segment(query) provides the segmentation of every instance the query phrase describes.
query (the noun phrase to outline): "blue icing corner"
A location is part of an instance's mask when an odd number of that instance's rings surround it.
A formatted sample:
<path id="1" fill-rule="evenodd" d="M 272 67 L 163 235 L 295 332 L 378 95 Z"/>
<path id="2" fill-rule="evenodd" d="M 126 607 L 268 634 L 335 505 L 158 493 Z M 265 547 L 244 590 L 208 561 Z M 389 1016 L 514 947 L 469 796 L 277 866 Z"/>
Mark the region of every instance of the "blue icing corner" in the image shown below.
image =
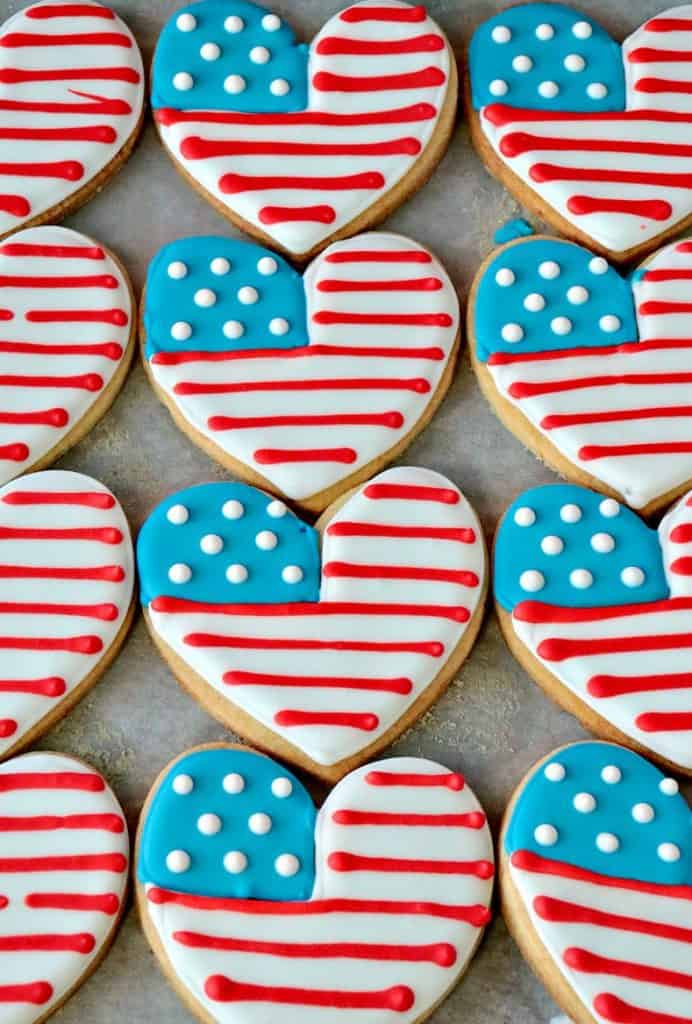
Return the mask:
<path id="1" fill-rule="evenodd" d="M 248 750 L 220 748 L 194 751 L 177 760 L 159 784 L 146 816 L 138 860 L 138 881 L 178 892 L 206 897 L 292 901 L 310 899 L 314 884 L 314 832 L 316 812 L 309 794 L 294 775 L 269 758 Z M 252 815 L 266 815 L 270 820 L 270 829 L 261 834 L 251 828 Z M 287 870 L 277 870 L 277 858 L 287 854 L 298 859 Z M 246 864 L 237 856 L 230 861 L 228 853 L 242 854 Z"/>
<path id="2" fill-rule="evenodd" d="M 215 604 L 278 604 L 319 601 L 321 575 L 318 534 L 277 500 L 257 489 L 245 484 L 227 482 L 200 485 L 172 494 L 156 507 L 143 524 L 137 540 L 137 557 L 142 603 L 146 606 L 156 597 L 164 596 Z"/>
<path id="3" fill-rule="evenodd" d="M 302 276 L 276 253 L 255 244 L 216 236 L 202 236 L 178 240 L 163 247 L 152 260 L 147 277 L 144 319 L 147 358 L 151 359 L 156 353 L 196 351 L 217 352 L 256 349 L 288 349 L 308 346 L 307 309 Z M 204 305 L 211 297 L 201 293 L 213 292 L 213 303 Z"/>
<path id="4" fill-rule="evenodd" d="M 176 12 L 164 27 L 155 50 L 152 72 L 152 104 L 154 108 L 195 109 L 261 113 L 283 113 L 305 110 L 308 100 L 308 47 L 304 44 L 296 45 L 293 30 L 270 11 L 245 0 L 202 0 Z"/>
<path id="5" fill-rule="evenodd" d="M 666 599 L 669 595 L 657 532 L 647 527 L 637 515 L 625 506 L 585 488 L 567 484 L 550 484 L 531 489 L 520 495 L 504 514 L 496 535 L 494 563 L 494 585 L 496 598 L 504 609 L 511 612 L 521 601 L 532 600 L 564 607 L 606 607 Z M 593 581 L 587 586 L 576 586 L 569 577 L 576 570 L 586 570 Z M 625 574 L 631 585 L 623 582 L 622 573 L 628 569 L 640 569 L 644 576 Z M 525 577 L 525 573 L 540 573 L 539 577 Z"/>
<path id="6" fill-rule="evenodd" d="M 502 249 L 487 265 L 477 289 L 474 313 L 474 328 L 477 356 L 483 363 L 496 353 L 518 354 L 588 347 L 610 346 L 638 340 L 634 300 L 630 283 L 622 278 L 604 259 L 577 245 L 556 239 L 528 238 Z"/>
<path id="7" fill-rule="evenodd" d="M 530 236 L 534 234 L 534 229 L 528 222 L 521 218 L 517 218 L 509 221 L 496 230 L 494 237 L 494 241 L 496 245 L 501 245 L 520 238 Z"/>
<path id="8" fill-rule="evenodd" d="M 591 112 L 625 110 L 626 88 L 621 47 L 593 20 L 565 5 L 549 3 L 527 3 L 504 10 L 480 26 L 472 37 L 469 58 L 473 107 L 478 110 L 489 104 L 500 102 L 511 106 L 540 110 Z"/>
<path id="9" fill-rule="evenodd" d="M 611 877 L 674 885 L 692 885 L 692 819 L 687 804 L 670 779 L 660 788 L 665 776 L 639 754 L 614 745 L 600 742 L 582 742 L 564 748 L 534 770 L 515 805 L 505 836 L 505 847 L 508 854 L 525 851 Z M 553 845 L 541 844 L 536 838 L 536 829 L 542 825 L 551 825 L 558 833 Z M 597 846 L 597 837 L 605 832 L 617 837 L 618 845 L 614 852 L 604 852 Z M 673 844 L 681 854 L 677 860 L 663 860 L 658 851 L 663 844 Z M 632 809 L 643 804 L 654 812 L 650 821 L 636 820 Z M 586 793 L 595 799 L 595 806 L 588 812 L 575 808 L 574 799 L 579 794 L 581 807 L 591 807 L 591 802 L 582 800 Z M 650 817 L 652 811 L 639 808 L 639 817 Z M 607 783 L 601 774 L 607 767 L 606 777 L 620 781 Z"/>

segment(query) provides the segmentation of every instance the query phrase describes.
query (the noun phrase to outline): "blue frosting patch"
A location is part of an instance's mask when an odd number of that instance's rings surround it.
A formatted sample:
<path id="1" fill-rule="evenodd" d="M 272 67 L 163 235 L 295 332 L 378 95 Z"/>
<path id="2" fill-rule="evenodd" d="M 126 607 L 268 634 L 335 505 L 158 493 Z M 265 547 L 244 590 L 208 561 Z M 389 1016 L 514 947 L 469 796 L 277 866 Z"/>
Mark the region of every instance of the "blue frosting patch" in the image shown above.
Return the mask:
<path id="1" fill-rule="evenodd" d="M 649 528 L 627 507 L 585 488 L 566 484 L 551 484 L 527 490 L 515 500 L 504 515 L 496 535 L 494 565 L 494 584 L 496 598 L 504 609 L 511 612 L 519 602 L 532 599 L 563 607 L 605 607 L 660 600 L 669 597 L 657 532 Z"/>
<path id="2" fill-rule="evenodd" d="M 528 238 L 500 251 L 485 269 L 476 293 L 474 323 L 478 359 L 485 362 L 494 353 L 518 354 L 585 347 L 610 346 L 638 340 L 634 301 L 630 283 L 622 278 L 604 259 L 575 244 L 558 240 Z"/>
<path id="3" fill-rule="evenodd" d="M 496 230 L 494 237 L 495 244 L 500 245 L 517 239 L 523 237 L 527 237 L 534 234 L 534 229 L 528 222 L 521 218 L 517 218 L 509 221 Z"/>
<path id="4" fill-rule="evenodd" d="M 514 808 L 504 841 L 508 854 L 524 849 L 541 857 L 564 862 L 611 877 L 674 885 L 692 884 L 691 825 L 690 811 L 673 780 L 666 780 L 659 770 L 638 754 L 613 745 L 599 742 L 583 742 L 567 747 L 533 772 Z M 545 830 L 542 826 L 553 826 L 556 836 Z M 602 836 L 614 836 L 618 845 L 607 839 Z"/>
<path id="5" fill-rule="evenodd" d="M 469 60 L 473 104 L 476 109 L 498 102 L 517 107 L 541 110 L 588 112 L 625 110 L 626 88 L 621 48 L 596 22 L 565 5 L 548 3 L 527 3 L 504 10 L 480 26 L 472 37 Z"/>
<path id="6" fill-rule="evenodd" d="M 195 751 L 179 759 L 160 783 L 147 814 L 140 846 L 138 869 L 138 881 L 189 894 L 222 898 L 248 898 L 285 901 L 306 900 L 311 897 L 314 883 L 314 840 L 315 810 L 311 798 L 296 777 L 271 759 L 246 750 L 221 748 Z"/>
<path id="7" fill-rule="evenodd" d="M 303 111 L 307 105 L 307 73 L 308 49 L 305 44 L 296 45 L 293 30 L 274 14 L 245 0 L 204 0 L 177 11 L 164 27 L 156 47 L 152 72 L 152 103 L 154 108 L 199 109 L 260 113 Z"/>
<path id="8" fill-rule="evenodd" d="M 319 601 L 320 559 L 318 533 L 293 514 L 283 503 L 248 485 L 228 482 L 199 485 L 173 494 L 156 507 L 144 523 L 137 540 L 137 556 L 142 602 L 145 606 L 157 596 L 166 596 L 207 603 L 272 604 Z"/>
<path id="9" fill-rule="evenodd" d="M 308 345 L 306 301 L 302 277 L 283 259 L 272 251 L 250 243 L 214 236 L 180 239 L 163 247 L 151 262 L 147 278 L 144 319 L 147 358 L 158 352 L 210 351 L 215 352 L 268 348 L 287 349 Z"/>

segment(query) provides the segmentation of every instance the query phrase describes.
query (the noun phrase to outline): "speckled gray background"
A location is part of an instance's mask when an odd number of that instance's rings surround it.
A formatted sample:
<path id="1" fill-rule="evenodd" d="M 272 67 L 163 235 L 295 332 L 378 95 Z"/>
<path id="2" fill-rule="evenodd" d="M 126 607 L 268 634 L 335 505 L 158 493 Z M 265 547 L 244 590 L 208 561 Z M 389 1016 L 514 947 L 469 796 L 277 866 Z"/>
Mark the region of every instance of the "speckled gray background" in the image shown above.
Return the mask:
<path id="1" fill-rule="evenodd" d="M 488 615 L 476 646 L 461 673 L 433 710 L 390 751 L 439 759 L 467 776 L 496 826 L 511 789 L 533 762 L 557 745 L 585 735 L 573 718 L 548 702 L 506 650 L 493 615 Z M 133 831 L 147 788 L 167 759 L 189 746 L 229 735 L 180 690 L 150 642 L 140 617 L 113 667 L 73 713 L 41 741 L 40 746 L 76 754 L 91 761 L 107 775 L 125 808 Z M 108 416 L 58 465 L 92 474 L 114 489 L 136 531 L 151 506 L 172 490 L 225 475 L 180 432 L 150 390 L 140 364 L 135 366 Z M 187 234 L 236 232 L 181 180 L 160 146 L 151 122 L 131 160 L 106 189 L 66 222 L 110 246 L 122 258 L 139 292 L 149 260 L 162 244 Z M 516 491 L 554 478 L 500 426 L 482 397 L 464 357 L 457 377 L 433 423 L 410 448 L 406 459 L 448 474 L 463 488 L 481 516 L 488 536 Z M 386 226 L 427 244 L 441 257 L 464 300 L 477 266 L 491 248 L 494 229 L 521 212 L 510 196 L 485 172 L 470 145 L 465 125 L 459 125 L 448 153 L 429 183 L 389 220 Z M 160 973 L 131 906 L 113 948 L 99 970 L 55 1017 L 56 1024 L 148 1024 L 152 1021 L 183 1024 L 192 1020 Z M 547 1024 L 558 1011 L 523 961 L 497 916 L 463 982 L 431 1019 L 438 1024 Z M 480 0 L 428 0 L 428 7 L 460 56 L 476 24 L 510 4 Z M 135 33 L 148 63 L 161 26 L 180 4 L 170 0 L 110 0 Z M 666 5 L 656 0 L 582 0 L 580 7 L 620 37 Z M 308 40 L 326 19 L 346 4 L 343 0 L 279 0 L 272 7 L 293 23 L 299 35 Z M 2 18 L 25 5 L 23 0 L 0 0 Z"/>

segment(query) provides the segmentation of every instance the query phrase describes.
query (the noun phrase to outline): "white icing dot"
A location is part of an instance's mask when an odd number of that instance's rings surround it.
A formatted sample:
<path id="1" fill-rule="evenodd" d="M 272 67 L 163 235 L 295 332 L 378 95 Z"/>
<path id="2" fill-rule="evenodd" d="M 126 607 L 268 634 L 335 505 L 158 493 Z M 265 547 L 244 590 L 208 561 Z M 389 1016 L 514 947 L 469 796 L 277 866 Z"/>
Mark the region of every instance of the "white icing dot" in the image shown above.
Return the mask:
<path id="1" fill-rule="evenodd" d="M 524 332 L 521 326 L 515 323 L 508 323 L 503 326 L 501 334 L 503 340 L 509 343 L 516 343 L 522 340 L 524 336 Z"/>
<path id="2" fill-rule="evenodd" d="M 612 518 L 618 516 L 620 509 L 620 505 L 614 498 L 607 498 L 600 503 L 599 508 L 601 515 L 607 518 Z"/>
<path id="3" fill-rule="evenodd" d="M 660 859 L 668 863 L 672 863 L 677 861 L 680 859 L 681 853 L 678 846 L 669 842 L 663 842 L 657 848 L 657 853 Z"/>
<path id="4" fill-rule="evenodd" d="M 192 75 L 188 72 L 182 71 L 175 74 L 172 81 L 174 88 L 179 91 L 188 91 L 194 87 L 194 80 Z"/>
<path id="5" fill-rule="evenodd" d="M 602 257 L 597 256 L 590 260 L 588 265 L 590 272 L 596 275 L 602 275 L 606 273 L 608 269 L 608 262 Z"/>
<path id="6" fill-rule="evenodd" d="M 243 19 L 236 15 L 231 15 L 226 18 L 224 22 L 224 27 L 227 32 L 235 34 L 243 31 L 245 25 Z"/>
<path id="7" fill-rule="evenodd" d="M 275 78 L 270 83 L 269 89 L 272 95 L 277 96 L 285 96 L 291 91 L 291 85 L 287 80 L 282 78 Z"/>
<path id="8" fill-rule="evenodd" d="M 498 25 L 493 28 L 491 34 L 493 41 L 499 44 L 504 44 L 510 41 L 512 37 L 512 32 L 507 26 Z"/>
<path id="9" fill-rule="evenodd" d="M 535 512 L 532 508 L 525 506 L 516 509 L 514 516 L 514 522 L 518 525 L 524 527 L 532 526 L 536 520 L 536 516 Z"/>
<path id="10" fill-rule="evenodd" d="M 489 85 L 489 90 L 492 95 L 497 97 L 506 95 L 509 91 L 509 87 L 506 81 L 501 79 L 493 79 Z"/>
<path id="11" fill-rule="evenodd" d="M 567 292 L 567 298 L 570 303 L 574 305 L 580 305 L 586 303 L 589 299 L 590 296 L 588 291 L 585 287 L 578 285 L 570 287 Z"/>
<path id="12" fill-rule="evenodd" d="M 241 75 L 235 74 L 231 74 L 224 79 L 224 90 L 233 95 L 242 93 L 246 87 L 245 79 Z"/>
<path id="13" fill-rule="evenodd" d="M 223 862 L 225 870 L 232 874 L 239 874 L 246 870 L 248 862 L 245 854 L 239 851 L 229 851 L 224 855 Z"/>
<path id="14" fill-rule="evenodd" d="M 544 309 L 546 304 L 544 296 L 539 293 L 530 293 L 524 300 L 523 306 L 529 311 L 534 312 L 538 312 Z"/>
<path id="15" fill-rule="evenodd" d="M 183 32 L 188 32 L 192 31 L 196 28 L 197 24 L 196 18 L 190 13 L 181 13 L 176 20 L 176 27 Z"/>
<path id="16" fill-rule="evenodd" d="M 558 555 L 564 550 L 564 543 L 560 537 L 555 535 L 546 535 L 541 541 L 541 548 L 544 554 L 549 555 Z"/>
<path id="17" fill-rule="evenodd" d="M 623 777 L 621 771 L 617 766 L 611 765 L 606 765 L 601 772 L 601 777 L 604 782 L 611 785 L 619 783 Z"/>
<path id="18" fill-rule="evenodd" d="M 206 554 L 211 555 L 215 555 L 219 553 L 223 550 L 224 544 L 222 538 L 215 534 L 208 534 L 203 536 L 200 542 L 200 549 Z"/>
<path id="19" fill-rule="evenodd" d="M 182 321 L 178 321 L 173 324 L 171 328 L 171 335 L 175 341 L 184 341 L 189 339 L 192 334 L 192 328 L 189 323 Z"/>
<path id="20" fill-rule="evenodd" d="M 572 321 L 568 318 L 563 316 L 559 316 L 551 319 L 551 330 L 556 334 L 560 336 L 564 336 L 568 334 L 572 331 Z"/>
<path id="21" fill-rule="evenodd" d="M 275 14 L 270 13 L 263 16 L 261 22 L 262 28 L 266 31 L 272 32 L 278 30 L 281 26 L 282 23 L 280 18 Z"/>
<path id="22" fill-rule="evenodd" d="M 260 835 L 264 835 L 270 832 L 272 827 L 272 820 L 270 816 L 265 813 L 258 812 L 252 814 L 248 820 L 248 827 L 253 834 Z"/>
<path id="23" fill-rule="evenodd" d="M 235 320 L 230 320 L 225 322 L 222 329 L 224 336 L 231 340 L 235 340 L 243 336 L 245 328 L 242 322 Z"/>
<path id="24" fill-rule="evenodd" d="M 273 518 L 282 518 L 288 513 L 288 509 L 284 502 L 276 499 L 269 503 L 266 510 L 269 516 Z"/>
<path id="25" fill-rule="evenodd" d="M 570 54 L 565 57 L 563 64 L 566 70 L 574 73 L 583 71 L 586 65 L 586 61 L 581 55 L 575 54 Z"/>
<path id="26" fill-rule="evenodd" d="M 230 270 L 230 261 L 224 257 L 217 257 L 211 260 L 210 267 L 212 273 L 218 276 L 226 275 Z"/>
<path id="27" fill-rule="evenodd" d="M 278 269 L 278 263 L 273 257 L 265 256 L 260 258 L 257 264 L 257 269 L 260 274 L 264 276 L 270 276 L 276 273 Z"/>
<path id="28" fill-rule="evenodd" d="M 535 34 L 538 39 L 542 41 L 546 41 L 551 40 L 555 35 L 553 26 L 548 23 L 540 23 L 535 30 Z"/>
<path id="29" fill-rule="evenodd" d="M 196 291 L 194 295 L 194 301 L 196 305 L 206 308 L 213 306 L 216 302 L 216 295 L 214 291 L 208 288 L 204 288 Z"/>
<path id="30" fill-rule="evenodd" d="M 671 796 L 677 795 L 679 791 L 679 785 L 675 779 L 671 778 L 664 778 L 659 784 L 659 789 L 664 795 Z"/>
<path id="31" fill-rule="evenodd" d="M 233 520 L 238 519 L 243 517 L 245 510 L 243 504 L 239 501 L 235 499 L 227 500 L 222 507 L 222 513 L 225 518 Z"/>
<path id="32" fill-rule="evenodd" d="M 587 589 L 593 585 L 593 576 L 590 571 L 582 568 L 571 571 L 569 577 L 571 585 L 577 589 Z"/>
<path id="33" fill-rule="evenodd" d="M 231 795 L 236 795 L 242 792 L 245 787 L 245 781 L 243 776 L 238 773 L 230 773 L 224 777 L 222 784 L 224 791 Z"/>
<path id="34" fill-rule="evenodd" d="M 278 541 L 277 535 L 271 531 L 267 530 L 263 530 L 258 533 L 255 538 L 256 546 L 262 550 L 268 551 L 276 548 Z"/>
<path id="35" fill-rule="evenodd" d="M 548 260 L 549 261 L 544 261 L 539 265 L 538 270 L 540 276 L 545 279 L 550 280 L 557 278 L 560 273 L 560 266 L 556 261 Z"/>
<path id="36" fill-rule="evenodd" d="M 554 98 L 559 94 L 560 90 L 558 83 L 552 80 L 541 81 L 538 87 L 539 94 L 544 98 L 550 99 Z"/>
<path id="37" fill-rule="evenodd" d="M 560 510 L 560 518 L 563 522 L 571 524 L 579 522 L 582 517 L 582 511 L 580 507 L 573 503 L 569 503 L 562 506 Z"/>
<path id="38" fill-rule="evenodd" d="M 189 775 L 184 773 L 180 773 L 173 779 L 172 787 L 175 793 L 179 795 L 187 795 L 193 790 L 194 786 L 193 778 Z"/>
<path id="39" fill-rule="evenodd" d="M 189 511 L 183 504 L 177 504 L 170 507 L 167 512 L 166 515 L 167 520 L 174 525 L 183 525 L 189 520 Z"/>
<path id="40" fill-rule="evenodd" d="M 604 83 L 594 82 L 588 84 L 586 91 L 589 98 L 595 100 L 600 100 L 605 98 L 608 94 L 608 89 Z"/>
<path id="41" fill-rule="evenodd" d="M 184 873 L 189 869 L 191 862 L 190 856 L 186 851 L 177 849 L 169 852 L 166 857 L 166 868 L 173 873 Z"/>
<path id="42" fill-rule="evenodd" d="M 513 271 L 509 268 L 504 267 L 498 270 L 495 276 L 496 283 L 501 287 L 507 287 L 513 285 L 516 279 Z"/>
<path id="43" fill-rule="evenodd" d="M 575 37 L 583 40 L 591 37 L 593 30 L 591 25 L 587 22 L 583 21 L 579 21 L 573 25 L 572 31 Z"/>
<path id="44" fill-rule="evenodd" d="M 168 577 L 171 582 L 178 584 L 183 584 L 189 581 L 192 575 L 192 570 L 186 563 L 175 563 L 168 569 Z"/>
<path id="45" fill-rule="evenodd" d="M 259 298 L 259 293 L 253 286 L 243 286 L 238 290 L 237 297 L 239 302 L 244 305 L 251 305 L 256 303 Z"/>
<path id="46" fill-rule="evenodd" d="M 581 813 L 586 814 L 592 813 L 595 809 L 597 805 L 595 797 L 591 794 L 587 792 L 581 792 L 576 794 L 573 800 L 573 805 L 576 810 Z"/>
<path id="47" fill-rule="evenodd" d="M 615 853 L 619 849 L 620 843 L 618 837 L 612 833 L 602 832 L 597 835 L 596 840 L 596 846 L 601 852 L 609 854 Z"/>
<path id="48" fill-rule="evenodd" d="M 647 803 L 636 803 L 632 809 L 632 816 L 635 821 L 644 824 L 649 823 L 655 818 L 655 812 L 653 807 Z"/>
<path id="49" fill-rule="evenodd" d="M 534 837 L 536 842 L 542 846 L 551 846 L 555 845 L 558 839 L 558 831 L 552 824 L 540 824 L 534 831 Z"/>
<path id="50" fill-rule="evenodd" d="M 271 54 L 268 48 L 261 46 L 254 46 L 249 53 L 249 58 L 253 63 L 263 65 L 269 62 L 271 58 Z"/>
<path id="51" fill-rule="evenodd" d="M 275 317 L 270 320 L 269 325 L 269 330 L 272 335 L 281 336 L 287 334 L 290 329 L 290 325 L 289 321 L 281 317 Z"/>
<path id="52" fill-rule="evenodd" d="M 288 853 L 283 853 L 276 858 L 274 862 L 274 866 L 277 873 L 282 877 L 292 877 L 300 870 L 300 861 L 295 855 Z"/>
<path id="53" fill-rule="evenodd" d="M 620 329 L 621 325 L 620 319 L 616 316 L 611 314 L 608 314 L 601 317 L 599 321 L 599 326 L 605 333 L 612 333 Z"/>
<path id="54" fill-rule="evenodd" d="M 512 66 L 515 71 L 521 73 L 528 73 L 533 67 L 533 61 L 526 55 L 517 55 L 512 62 Z"/>
<path id="55" fill-rule="evenodd" d="M 200 815 L 197 821 L 197 827 L 200 833 L 207 836 L 215 835 L 221 830 L 222 824 L 220 817 L 213 813 L 205 813 Z"/>
<path id="56" fill-rule="evenodd" d="M 206 42 L 200 49 L 200 56 L 207 61 L 215 61 L 220 57 L 221 53 L 220 47 L 216 43 L 210 42 Z"/>
<path id="57" fill-rule="evenodd" d="M 289 797 L 292 793 L 293 789 L 292 782 L 287 777 L 276 777 L 271 784 L 271 790 L 274 796 L 281 799 Z"/>
<path id="58" fill-rule="evenodd" d="M 620 575 L 620 579 L 625 586 L 632 588 L 636 588 L 642 585 L 645 580 L 645 574 L 640 567 L 632 566 L 628 566 L 623 569 Z"/>
<path id="59" fill-rule="evenodd" d="M 595 533 L 591 538 L 590 543 L 593 550 L 599 553 L 609 553 L 615 549 L 615 540 L 612 535 L 604 532 Z"/>
<path id="60" fill-rule="evenodd" d="M 289 584 L 294 584 L 300 582 L 303 578 L 304 574 L 302 569 L 296 565 L 287 565 L 282 571 L 282 577 L 283 581 Z"/>
<path id="61" fill-rule="evenodd" d="M 226 578 L 230 583 L 237 584 L 245 582 L 248 577 L 248 570 L 244 565 L 237 563 L 229 565 L 226 571 Z"/>
<path id="62" fill-rule="evenodd" d="M 537 570 L 526 570 L 520 575 L 519 580 L 520 587 L 527 592 L 536 592 L 541 590 L 545 584 L 545 579 L 542 573 Z"/>
<path id="63" fill-rule="evenodd" d="M 167 272 L 169 277 L 176 280 L 182 279 L 187 275 L 188 269 L 185 263 L 179 260 L 177 261 L 173 261 L 168 265 Z"/>
<path id="64" fill-rule="evenodd" d="M 552 762 L 546 766 L 544 770 L 545 777 L 552 782 L 562 782 L 566 776 L 566 769 L 560 762 Z"/>

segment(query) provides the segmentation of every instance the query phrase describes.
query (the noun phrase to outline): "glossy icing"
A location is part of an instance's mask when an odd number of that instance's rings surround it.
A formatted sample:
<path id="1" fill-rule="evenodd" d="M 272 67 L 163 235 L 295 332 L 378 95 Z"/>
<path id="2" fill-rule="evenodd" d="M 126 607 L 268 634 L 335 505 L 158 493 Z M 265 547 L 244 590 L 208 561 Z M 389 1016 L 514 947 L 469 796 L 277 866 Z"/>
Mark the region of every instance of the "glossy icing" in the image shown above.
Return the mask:
<path id="1" fill-rule="evenodd" d="M 0 651 L 0 756 L 58 706 L 98 666 L 119 633 L 131 602 L 134 579 L 133 556 L 128 523 L 117 500 L 104 485 L 86 475 L 65 471 L 48 471 L 25 476 L 0 488 L 0 612 L 2 616 Z"/>
<path id="2" fill-rule="evenodd" d="M 162 510 L 156 510 L 141 532 L 138 550 L 142 586 L 151 628 L 215 690 L 320 763 L 333 764 L 356 753 L 386 732 L 440 673 L 462 637 L 482 594 L 485 566 L 482 533 L 473 510 L 455 486 L 445 478 L 428 470 L 402 467 L 386 471 L 356 491 L 331 518 L 323 536 L 319 600 L 290 603 L 244 603 L 243 588 L 254 587 L 253 573 L 233 584 L 216 573 L 213 602 L 189 602 L 186 587 L 195 593 L 195 575 L 183 585 L 164 580 L 171 563 L 170 547 L 158 557 L 152 545 Z M 275 570 L 297 556 L 289 540 L 295 521 L 289 512 L 269 527 L 280 539 L 270 554 Z M 250 539 L 212 557 L 222 560 L 222 569 L 252 559 L 256 565 L 269 558 Z M 194 512 L 200 492 L 206 501 L 217 489 L 240 485 L 210 485 L 169 497 L 163 508 L 187 503 Z M 309 582 L 304 542 L 299 564 Z M 255 501 L 269 504 L 271 498 L 254 490 Z M 295 586 L 275 584 L 276 597 Z M 211 508 L 202 514 L 205 525 L 216 512 Z M 164 592 L 154 593 L 153 586 L 163 579 Z M 187 531 L 194 534 L 194 514 Z"/>
<path id="3" fill-rule="evenodd" d="M 8 163 L 4 165 L 0 198 L 0 235 L 9 232 L 66 200 L 96 177 L 117 155 L 135 131 L 142 112 L 144 95 L 142 58 L 130 29 L 108 8 L 96 3 L 65 4 L 59 0 L 49 0 L 25 8 L 11 15 L 0 30 L 0 138 L 8 140 Z"/>
<path id="4" fill-rule="evenodd" d="M 36 752 L 17 757 L 0 766 L 0 820 L 2 824 L 2 893 L 3 947 L 0 953 L 0 1020 L 5 1024 L 30 1024 L 50 1013 L 100 957 L 119 914 L 127 883 L 129 848 L 127 826 L 117 799 L 100 775 L 84 763 L 62 754 Z"/>
<path id="5" fill-rule="evenodd" d="M 414 758 L 395 758 L 369 765 L 352 772 L 333 789 L 317 816 L 313 832 L 311 821 L 303 821 L 304 839 L 314 845 L 316 874 L 313 892 L 303 902 L 223 899 L 191 895 L 183 873 L 169 890 L 152 883 L 141 855 L 137 876 L 146 891 L 146 913 L 179 980 L 210 1017 L 221 1024 L 245 1024 L 274 1013 L 277 1005 L 287 1024 L 309 1020 L 322 1024 L 338 1015 L 345 1023 L 366 1018 L 373 1024 L 383 1024 L 392 1018 L 412 1024 L 442 997 L 468 964 L 482 927 L 488 923 L 493 871 L 492 843 L 482 808 L 461 776 L 433 762 Z M 249 789 L 256 774 L 286 776 L 284 769 L 257 754 L 244 751 Z M 218 750 L 217 782 L 236 766 L 234 750 Z M 240 848 L 247 838 L 245 821 L 233 823 L 226 842 Z M 182 767 L 178 760 L 161 784 L 165 788 Z M 262 882 L 274 887 L 273 869 L 268 869 Z M 167 823 L 162 815 L 155 829 L 159 835 Z M 150 817 L 145 824 L 145 843 L 153 824 Z M 224 938 L 212 945 L 210 935 Z"/>
<path id="6" fill-rule="evenodd" d="M 511 877 L 539 938 L 562 975 L 598 1023 L 626 1021 L 637 1024 L 688 1020 L 692 1011 L 689 983 L 690 899 L 692 895 L 692 861 L 690 857 L 690 812 L 685 800 L 677 792 L 677 784 L 638 755 L 611 744 L 588 742 L 565 747 L 534 769 L 513 810 L 505 838 Z M 534 833 L 553 821 L 558 835 L 552 846 L 541 846 Z M 618 849 L 605 853 L 601 848 L 605 834 L 615 838 Z M 587 794 L 594 798 L 594 810 L 578 810 Z"/>
<path id="7" fill-rule="evenodd" d="M 410 170 L 433 136 L 447 89 L 450 62 L 446 40 L 422 6 L 370 0 L 353 5 L 330 19 L 308 48 L 294 46 L 292 32 L 272 13 L 249 3 L 206 0 L 183 10 L 193 15 L 195 27 L 180 31 L 177 12 L 164 30 L 153 63 L 153 104 L 162 141 L 179 163 L 214 198 L 292 253 L 305 253 L 380 200 Z M 200 60 L 196 52 L 209 40 L 221 50 L 216 61 Z M 228 56 L 238 53 L 232 74 L 224 78 Z M 172 83 L 180 71 L 189 75 L 177 90 Z"/>
<path id="8" fill-rule="evenodd" d="M 190 239 L 170 244 L 156 256 L 148 275 L 145 322 L 150 373 L 178 414 L 230 456 L 259 472 L 290 499 L 302 500 L 336 484 L 386 452 L 414 429 L 440 384 L 456 340 L 459 318 L 457 293 L 443 267 L 426 248 L 399 235 L 377 232 L 334 244 L 312 262 L 302 279 L 279 257 L 256 245 L 214 238 Z M 196 307 L 193 296 L 203 289 L 214 291 L 216 300 L 212 307 Z M 174 324 L 190 323 L 191 337 L 180 342 L 170 336 Z M 257 301 L 245 305 L 236 298 L 244 287 L 255 288 Z M 169 278 L 169 268 L 182 263 L 190 270 L 182 279 Z M 211 263 L 224 258 L 231 266 L 227 274 L 214 274 Z M 222 324 L 236 325 L 229 338 Z M 267 274 L 269 258 L 278 269 Z"/>

